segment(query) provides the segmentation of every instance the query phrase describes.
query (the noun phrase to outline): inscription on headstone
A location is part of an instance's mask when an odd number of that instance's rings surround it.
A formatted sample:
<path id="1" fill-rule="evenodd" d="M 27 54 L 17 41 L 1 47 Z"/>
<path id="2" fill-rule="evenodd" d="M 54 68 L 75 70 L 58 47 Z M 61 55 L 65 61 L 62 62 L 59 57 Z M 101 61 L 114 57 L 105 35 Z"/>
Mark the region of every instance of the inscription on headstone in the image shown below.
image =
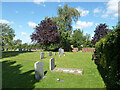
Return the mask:
<path id="1" fill-rule="evenodd" d="M 40 60 L 41 59 L 43 59 L 45 54 L 43 53 L 45 52 L 41 52 Z"/>
<path id="2" fill-rule="evenodd" d="M 52 56 L 52 51 L 49 51 L 49 56 Z"/>
<path id="3" fill-rule="evenodd" d="M 55 59 L 53 58 L 51 58 L 49 62 L 50 64 L 49 68 L 51 69 L 49 70 L 53 70 L 55 67 Z"/>
<path id="4" fill-rule="evenodd" d="M 41 61 L 39 61 L 34 64 L 35 72 L 35 78 L 38 80 L 42 79 L 44 76 L 44 69 L 43 62 Z"/>

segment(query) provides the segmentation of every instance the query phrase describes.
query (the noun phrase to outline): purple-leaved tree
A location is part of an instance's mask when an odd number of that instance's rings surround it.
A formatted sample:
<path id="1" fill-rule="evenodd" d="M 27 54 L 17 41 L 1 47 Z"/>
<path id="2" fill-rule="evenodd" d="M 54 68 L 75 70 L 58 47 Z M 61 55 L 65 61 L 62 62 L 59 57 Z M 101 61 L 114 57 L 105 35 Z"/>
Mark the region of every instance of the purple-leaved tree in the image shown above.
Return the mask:
<path id="1" fill-rule="evenodd" d="M 56 44 L 59 43 L 60 38 L 57 28 L 56 23 L 53 23 L 51 19 L 49 17 L 48 19 L 42 20 L 41 23 L 36 26 L 35 29 L 34 34 L 33 32 L 31 36 L 32 42 L 38 43 L 42 45 L 49 46 L 52 42 L 52 44 Z"/>

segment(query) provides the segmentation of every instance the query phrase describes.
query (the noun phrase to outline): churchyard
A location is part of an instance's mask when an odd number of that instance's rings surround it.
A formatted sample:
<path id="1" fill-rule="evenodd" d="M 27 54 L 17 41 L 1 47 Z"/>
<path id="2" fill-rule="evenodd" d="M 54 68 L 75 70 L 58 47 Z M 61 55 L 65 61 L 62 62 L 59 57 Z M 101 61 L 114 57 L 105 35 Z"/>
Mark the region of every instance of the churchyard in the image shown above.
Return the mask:
<path id="1" fill-rule="evenodd" d="M 3 51 L 2 54 L 3 58 L 2 56 L 2 84 L 3 88 L 105 88 L 105 85 L 103 80 L 97 69 L 97 67 L 92 59 L 92 54 L 94 53 L 88 52 L 65 52 L 62 54 L 58 53 L 60 52 L 42 51 L 43 52 L 37 51 L 26 52 L 12 51 Z M 39 76 L 39 70 L 40 72 L 42 77 L 36 76 L 38 74 Z M 41 53 L 43 54 L 42 59 L 41 57 Z"/>

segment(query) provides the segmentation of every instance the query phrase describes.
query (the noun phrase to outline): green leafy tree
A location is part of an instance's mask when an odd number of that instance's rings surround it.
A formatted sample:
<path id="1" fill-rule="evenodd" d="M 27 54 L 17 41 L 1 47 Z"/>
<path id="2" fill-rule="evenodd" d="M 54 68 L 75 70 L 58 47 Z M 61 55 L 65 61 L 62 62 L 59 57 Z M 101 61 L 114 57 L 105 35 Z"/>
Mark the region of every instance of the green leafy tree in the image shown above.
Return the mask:
<path id="1" fill-rule="evenodd" d="M 11 29 L 9 25 L 0 23 L 0 28 L 2 31 L 2 33 L 0 37 L 2 38 L 2 42 L 1 45 L 4 49 L 4 46 L 8 45 L 12 45 L 13 38 L 15 37 L 15 33 L 13 29 L 12 28 Z"/>
<path id="2" fill-rule="evenodd" d="M 79 28 L 78 30 L 75 30 L 73 35 L 72 36 L 72 44 L 75 46 L 79 46 L 84 44 L 86 40 L 86 38 L 83 34 L 83 30 L 82 32 Z"/>
<path id="3" fill-rule="evenodd" d="M 52 18 L 54 22 L 56 22 L 58 28 L 61 38 L 60 46 L 61 46 L 65 47 L 63 48 L 70 47 L 70 34 L 72 30 L 72 21 L 75 21 L 76 22 L 80 16 L 80 14 L 77 9 L 70 7 L 67 6 L 69 5 L 65 5 L 64 8 L 60 7 L 58 7 L 58 13 L 57 11 L 58 17 L 54 17 Z"/>

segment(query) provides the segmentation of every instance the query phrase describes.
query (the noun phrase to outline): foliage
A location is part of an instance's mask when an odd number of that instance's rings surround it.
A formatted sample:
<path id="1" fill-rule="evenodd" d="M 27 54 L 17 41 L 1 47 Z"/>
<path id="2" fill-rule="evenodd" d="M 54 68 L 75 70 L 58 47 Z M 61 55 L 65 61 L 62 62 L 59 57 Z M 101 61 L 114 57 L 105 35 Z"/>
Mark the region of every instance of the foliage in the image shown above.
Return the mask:
<path id="1" fill-rule="evenodd" d="M 14 36 L 15 38 L 15 33 L 13 29 L 12 28 L 11 29 L 9 25 L 0 23 L 0 28 L 2 31 L 1 37 L 2 39 L 2 47 L 4 47 L 6 45 L 11 45 L 12 44 L 11 41 L 12 43 Z"/>
<path id="2" fill-rule="evenodd" d="M 93 32 L 95 32 L 94 36 L 92 40 L 92 44 L 95 45 L 96 43 L 97 42 L 107 34 L 108 34 L 109 30 L 107 28 L 108 26 L 104 23 L 105 24 L 101 24 L 97 26 L 95 31 Z"/>
<path id="3" fill-rule="evenodd" d="M 104 75 L 106 77 L 104 77 L 108 86 L 109 87 L 114 88 L 119 86 L 120 85 L 119 81 L 120 71 L 120 66 L 119 68 L 120 62 L 120 26 L 119 26 L 114 29 L 116 30 L 113 30 L 113 31 L 109 33 L 103 38 L 98 42 L 97 42 L 95 46 L 95 50 L 96 52 L 94 54 L 96 58 L 95 62 L 98 66 L 99 67 L 103 69 L 104 72 L 105 70 Z"/>
<path id="4" fill-rule="evenodd" d="M 52 18 L 54 22 L 56 22 L 60 35 L 61 39 L 59 46 L 60 44 L 60 47 L 66 48 L 70 48 L 70 35 L 72 28 L 72 20 L 74 20 L 76 22 L 80 16 L 80 14 L 77 9 L 70 7 L 69 8 L 67 4 L 62 8 L 63 7 L 58 7 L 58 10 L 57 11 L 58 17 L 54 17 Z"/>
<path id="5" fill-rule="evenodd" d="M 41 21 L 41 23 L 37 25 L 39 26 L 36 26 L 34 34 L 33 32 L 31 36 L 32 41 L 36 41 L 34 42 L 39 43 L 42 45 L 46 45 L 47 46 L 51 44 L 51 43 L 55 44 L 59 42 L 59 36 L 56 24 L 52 22 L 53 21 L 49 18 L 48 19 Z"/>
<path id="6" fill-rule="evenodd" d="M 83 34 L 83 30 L 82 32 L 79 28 L 78 30 L 75 30 L 73 35 L 72 36 L 72 44 L 75 46 L 79 46 L 83 44 L 84 44 L 84 43 L 86 39 L 86 38 Z"/>

